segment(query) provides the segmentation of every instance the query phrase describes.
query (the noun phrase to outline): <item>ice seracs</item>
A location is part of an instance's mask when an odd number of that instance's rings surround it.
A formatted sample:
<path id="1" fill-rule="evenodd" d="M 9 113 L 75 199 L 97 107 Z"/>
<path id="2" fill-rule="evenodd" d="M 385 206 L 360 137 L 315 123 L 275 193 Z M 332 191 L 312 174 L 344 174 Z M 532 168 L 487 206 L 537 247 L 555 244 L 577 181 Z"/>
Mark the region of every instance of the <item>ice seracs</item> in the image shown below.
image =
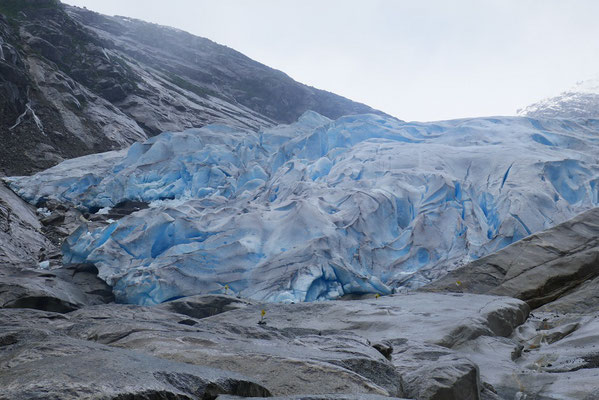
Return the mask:
<path id="1" fill-rule="evenodd" d="M 185 295 L 222 292 L 225 285 L 242 296 L 261 300 L 294 302 L 330 299 L 353 293 L 389 293 L 394 287 L 422 285 L 467 260 L 478 258 L 537 231 L 547 228 L 599 204 L 598 126 L 590 121 L 547 120 L 513 117 L 464 119 L 431 123 L 409 123 L 377 115 L 348 116 L 332 121 L 309 111 L 295 123 L 257 132 L 216 125 L 175 133 L 168 132 L 132 146 L 129 150 L 73 159 L 33 176 L 8 178 L 11 187 L 33 204 L 54 198 L 95 212 L 128 200 L 149 202 L 151 206 L 98 229 L 84 224 L 63 244 L 64 261 L 96 263 L 101 277 L 111 284 L 119 301 L 151 305 Z"/>

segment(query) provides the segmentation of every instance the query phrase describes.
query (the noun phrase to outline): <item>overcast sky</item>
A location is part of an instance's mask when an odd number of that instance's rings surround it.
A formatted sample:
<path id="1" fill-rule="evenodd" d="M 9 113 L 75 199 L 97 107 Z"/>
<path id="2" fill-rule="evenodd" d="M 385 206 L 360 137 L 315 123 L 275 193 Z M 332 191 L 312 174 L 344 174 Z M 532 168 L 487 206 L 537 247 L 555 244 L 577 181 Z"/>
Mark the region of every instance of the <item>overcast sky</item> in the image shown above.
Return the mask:
<path id="1" fill-rule="evenodd" d="M 412 0 L 109 0 L 62 0 L 67 3 L 111 15 L 122 15 L 179 28 L 233 48 L 260 62 L 283 71 L 298 81 L 348 97 L 406 120 L 433 120 L 486 115 L 513 115 L 518 109 L 547 96 L 555 95 L 579 81 L 599 75 L 599 0 Z"/>

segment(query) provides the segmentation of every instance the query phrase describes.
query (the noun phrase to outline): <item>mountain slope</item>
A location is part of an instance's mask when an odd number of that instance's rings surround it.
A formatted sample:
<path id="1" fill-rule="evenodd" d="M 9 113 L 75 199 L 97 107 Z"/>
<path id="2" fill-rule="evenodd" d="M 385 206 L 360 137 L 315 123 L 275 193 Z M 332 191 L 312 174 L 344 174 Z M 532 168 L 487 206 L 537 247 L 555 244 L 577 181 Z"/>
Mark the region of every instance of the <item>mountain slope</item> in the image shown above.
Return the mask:
<path id="1" fill-rule="evenodd" d="M 107 17 L 85 10 L 63 5 L 58 0 L 0 0 L 0 142 L 0 175 L 28 174 L 52 166 L 67 158 L 121 148 L 164 131 L 178 131 L 211 123 L 220 123 L 254 130 L 295 118 L 311 107 L 331 116 L 374 111 L 368 107 L 332 94 L 301 85 L 280 72 L 253 61 L 237 52 L 204 39 L 169 28 L 123 18 Z"/>
<path id="2" fill-rule="evenodd" d="M 290 123 L 296 121 L 306 110 L 313 110 L 326 117 L 335 119 L 344 115 L 378 112 L 369 107 L 334 94 L 298 83 L 282 72 L 268 67 L 253 60 L 234 50 L 211 41 L 179 30 L 124 17 L 109 17 L 76 7 L 67 7 L 67 11 L 75 19 L 91 29 L 114 48 L 136 61 L 159 71 L 175 84 L 191 88 L 206 95 L 210 94 L 234 103 L 239 103 L 279 123 Z"/>
<path id="3" fill-rule="evenodd" d="M 599 78 L 579 82 L 571 88 L 554 97 L 544 99 L 536 103 L 530 105 L 518 111 L 519 115 L 537 118 L 599 118 Z"/>

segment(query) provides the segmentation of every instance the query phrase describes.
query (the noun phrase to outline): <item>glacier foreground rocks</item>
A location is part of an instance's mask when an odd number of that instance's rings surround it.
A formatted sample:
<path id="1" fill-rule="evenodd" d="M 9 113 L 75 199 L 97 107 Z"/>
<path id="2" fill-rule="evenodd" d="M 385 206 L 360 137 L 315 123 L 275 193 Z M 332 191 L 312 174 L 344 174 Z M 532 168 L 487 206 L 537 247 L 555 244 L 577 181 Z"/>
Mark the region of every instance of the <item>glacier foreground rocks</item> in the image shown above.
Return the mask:
<path id="1" fill-rule="evenodd" d="M 599 208 L 594 208 L 575 217 L 553 228 L 530 236 L 501 250 L 455 270 L 438 280 L 427 286 L 427 290 L 463 291 L 515 297 L 525 301 L 533 308 L 546 307 L 546 303 L 552 303 L 552 310 L 571 313 L 597 311 L 596 296 L 591 295 L 599 274 Z M 456 280 L 462 282 L 459 287 L 455 285 Z M 584 295 L 581 295 L 581 288 L 585 288 Z"/>
<path id="2" fill-rule="evenodd" d="M 501 250 L 455 270 L 424 289 L 434 291 L 455 291 L 506 295 L 517 297 L 527 302 L 534 309 L 526 323 L 518 327 L 509 339 L 482 337 L 456 348 L 479 366 L 482 379 L 490 384 L 505 398 L 512 398 L 519 394 L 551 399 L 595 399 L 599 390 L 599 377 L 598 358 L 599 298 L 597 294 L 599 278 L 599 208 L 594 208 L 553 228 L 530 236 Z M 455 284 L 456 280 L 462 283 L 458 289 Z"/>
<path id="3" fill-rule="evenodd" d="M 519 398 L 568 399 L 592 399 L 599 389 L 597 361 L 597 296 L 583 297 L 594 288 L 594 278 L 580 284 L 576 274 L 564 275 L 566 291 L 558 300 L 541 294 L 544 304 L 530 313 L 528 304 L 512 297 L 469 293 L 468 275 L 454 275 L 451 279 L 461 279 L 462 285 L 456 286 L 462 293 L 446 293 L 447 288 L 430 286 L 428 290 L 376 297 L 370 294 L 363 299 L 292 304 L 264 303 L 221 295 L 190 296 L 153 306 L 102 304 L 102 300 L 52 312 L 38 310 L 44 303 L 11 304 L 0 310 L 0 399 L 40 399 L 55 395 L 61 398 L 162 398 L 185 399 L 252 397 L 263 398 L 271 394 L 282 399 L 369 399 L 398 398 L 459 400 L 468 399 L 496 400 Z M 598 227 L 593 209 L 579 217 L 495 253 L 504 257 L 517 247 L 517 267 L 529 271 L 555 256 L 558 246 L 572 263 L 585 263 L 587 251 L 595 247 Z M 61 281 L 58 296 L 76 298 L 88 285 L 68 274 L 37 269 L 20 277 L 25 281 L 38 274 L 41 287 L 43 278 Z M 8 275 L 0 274 L 4 295 L 19 294 Z M 475 262 L 458 269 L 455 273 L 472 272 L 480 263 Z M 536 293 L 554 290 L 539 278 Z M 525 272 L 509 279 L 531 283 Z M 106 365 L 108 370 L 99 372 L 89 366 Z M 579 246 L 566 249 L 571 242 L 579 242 Z"/>
<path id="4" fill-rule="evenodd" d="M 186 315 L 172 312 L 169 308 L 113 304 L 89 306 L 66 314 L 20 309 L 0 309 L 0 318 L 7 323 L 0 325 L 0 381 L 10 399 L 33 399 L 62 390 L 76 398 L 95 398 L 88 392 L 92 387 L 98 398 L 118 398 L 146 394 L 148 399 L 161 398 L 154 393 L 164 393 L 162 398 L 185 399 L 215 398 L 220 394 L 261 397 L 269 394 L 294 398 L 340 398 L 357 399 L 404 398 L 461 400 L 487 398 L 489 391 L 481 386 L 477 366 L 443 343 L 468 343 L 479 335 L 496 335 L 486 328 L 465 336 L 463 332 L 495 324 L 497 319 L 505 319 L 505 325 L 515 329 L 514 321 L 524 321 L 528 309 L 525 303 L 512 299 L 481 295 L 417 293 L 351 301 L 316 302 L 299 304 L 254 304 L 201 319 L 192 316 L 212 302 L 216 305 L 236 301 L 228 296 L 201 296 L 187 299 Z M 329 311 L 350 308 L 336 319 L 331 319 L 331 313 L 319 316 L 322 306 L 330 306 Z M 415 321 L 420 321 L 419 330 L 433 332 L 425 339 L 419 338 Z M 96 374 L 87 365 L 106 365 L 106 371 Z M 457 298 L 460 305 L 471 304 L 466 310 L 449 306 Z M 265 305 L 267 311 L 264 324 L 256 324 Z M 446 339 L 450 332 L 460 332 L 454 340 Z M 487 307 L 480 313 L 476 306 L 487 302 Z M 379 332 L 367 325 L 388 327 Z M 427 313 L 438 316 L 427 320 Z M 439 302 L 446 305 L 439 311 Z"/>
<path id="5" fill-rule="evenodd" d="M 295 123 L 256 132 L 217 125 L 177 133 L 164 133 L 123 151 L 94 155 L 68 161 L 33 176 L 7 178 L 11 188 L 34 205 L 54 200 L 102 214 L 125 201 L 145 202 L 151 206 L 103 226 L 83 225 L 63 244 L 64 263 L 94 263 L 121 303 L 154 304 L 173 298 L 203 293 L 222 293 L 226 285 L 241 296 L 257 300 L 291 302 L 330 299 L 353 293 L 389 293 L 398 286 L 419 287 L 460 265 L 490 253 L 535 232 L 546 229 L 599 204 L 598 130 L 597 121 L 541 120 L 526 118 L 481 118 L 425 123 L 408 123 L 377 115 L 348 116 L 333 121 L 309 111 Z"/>

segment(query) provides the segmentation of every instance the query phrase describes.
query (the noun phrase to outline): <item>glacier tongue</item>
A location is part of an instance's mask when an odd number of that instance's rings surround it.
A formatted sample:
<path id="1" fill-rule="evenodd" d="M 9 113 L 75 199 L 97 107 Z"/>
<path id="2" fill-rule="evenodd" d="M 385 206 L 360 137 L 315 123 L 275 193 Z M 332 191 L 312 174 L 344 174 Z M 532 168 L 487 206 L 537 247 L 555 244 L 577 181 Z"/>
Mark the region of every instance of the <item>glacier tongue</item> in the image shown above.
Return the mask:
<path id="1" fill-rule="evenodd" d="M 70 160 L 34 176 L 7 178 L 11 188 L 32 203 L 55 199 L 94 211 L 128 200 L 151 202 L 151 206 L 96 230 L 84 224 L 63 244 L 64 262 L 92 262 L 98 266 L 102 278 L 112 285 L 119 301 L 151 305 L 185 295 L 222 292 L 225 285 L 245 297 L 271 301 L 309 301 L 329 299 L 352 293 L 387 293 L 397 286 L 416 286 L 430 281 L 467 260 L 480 257 L 533 233 L 561 222 L 590 207 L 599 205 L 599 128 L 584 121 L 544 120 L 514 117 L 464 119 L 431 123 L 408 123 L 376 115 L 347 116 L 333 121 L 309 111 L 295 123 L 255 132 L 215 125 L 178 133 L 165 133 L 133 146 L 127 151 L 106 153 Z"/>

